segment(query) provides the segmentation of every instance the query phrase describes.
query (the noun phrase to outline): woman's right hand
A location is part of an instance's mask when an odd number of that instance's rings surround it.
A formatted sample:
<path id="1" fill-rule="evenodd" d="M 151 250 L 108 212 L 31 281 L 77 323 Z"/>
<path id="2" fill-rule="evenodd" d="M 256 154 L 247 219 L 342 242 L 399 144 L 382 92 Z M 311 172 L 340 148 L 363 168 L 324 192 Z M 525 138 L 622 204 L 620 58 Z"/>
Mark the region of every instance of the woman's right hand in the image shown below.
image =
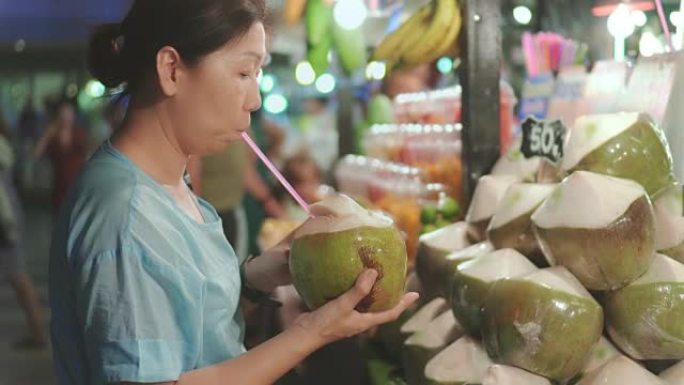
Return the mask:
<path id="1" fill-rule="evenodd" d="M 418 293 L 412 292 L 405 294 L 394 308 L 379 313 L 361 313 L 354 308 L 370 293 L 378 274 L 375 270 L 366 270 L 359 275 L 353 288 L 341 296 L 329 302 L 315 311 L 301 315 L 295 322 L 293 327 L 298 327 L 311 334 L 316 344 L 322 346 L 332 342 L 359 334 L 381 324 L 393 321 L 412 304 L 419 298 Z"/>

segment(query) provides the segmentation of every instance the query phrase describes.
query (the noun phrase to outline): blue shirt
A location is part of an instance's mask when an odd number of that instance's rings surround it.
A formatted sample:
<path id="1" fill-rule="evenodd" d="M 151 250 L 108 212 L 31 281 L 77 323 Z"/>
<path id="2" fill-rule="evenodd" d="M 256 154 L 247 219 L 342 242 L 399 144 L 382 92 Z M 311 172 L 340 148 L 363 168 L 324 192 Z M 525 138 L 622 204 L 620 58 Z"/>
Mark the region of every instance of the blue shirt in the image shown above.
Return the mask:
<path id="1" fill-rule="evenodd" d="M 211 205 L 200 199 L 196 199 L 206 223 L 197 223 L 178 205 L 167 190 L 139 169 L 107 141 L 92 157 L 71 192 L 56 227 L 51 250 L 49 288 L 52 317 L 50 326 L 57 375 L 60 385 L 96 385 L 120 382 L 160 382 L 177 380 L 181 373 L 223 361 L 243 353 L 244 324 L 238 305 L 241 286 L 238 259 L 224 236 L 220 219 Z"/>

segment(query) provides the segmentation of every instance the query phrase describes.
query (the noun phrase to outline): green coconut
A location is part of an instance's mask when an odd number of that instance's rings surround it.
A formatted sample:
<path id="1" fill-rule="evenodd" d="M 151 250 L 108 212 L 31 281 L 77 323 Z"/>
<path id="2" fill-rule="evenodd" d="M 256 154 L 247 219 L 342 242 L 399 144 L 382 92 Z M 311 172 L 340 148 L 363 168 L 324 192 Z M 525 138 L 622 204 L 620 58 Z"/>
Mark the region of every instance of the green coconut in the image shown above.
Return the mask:
<path id="1" fill-rule="evenodd" d="M 421 294 L 427 298 L 433 298 L 439 296 L 444 296 L 443 283 L 444 279 L 443 275 L 446 268 L 447 261 L 446 258 L 451 252 L 463 249 L 469 245 L 467 238 L 468 225 L 464 222 L 459 222 L 447 226 L 438 230 L 422 235 L 419 240 L 419 245 L 415 263 L 415 271 L 417 276 L 420 281 L 423 292 Z"/>
<path id="2" fill-rule="evenodd" d="M 483 306 L 482 319 L 482 331 L 483 341 L 488 353 L 496 362 L 521 368 L 559 382 L 565 382 L 579 374 L 587 361 L 595 344 L 599 341 L 603 327 L 603 312 L 600 306 L 569 271 L 561 266 L 543 269 L 522 277 L 499 280 L 491 288 Z"/>
<path id="3" fill-rule="evenodd" d="M 589 290 L 613 290 L 624 286 L 635 280 L 648 269 L 655 250 L 655 218 L 649 197 L 640 185 L 632 181 L 589 172 L 578 171 L 566 178 L 545 202 L 532 215 L 535 233 L 545 255 L 552 265 L 558 264 L 567 267 Z"/>
<path id="4" fill-rule="evenodd" d="M 496 176 L 506 175 L 514 177 L 523 182 L 536 182 L 537 174 L 542 164 L 542 157 L 536 157 L 526 158 L 520 150 L 522 142 L 521 140 L 517 140 L 512 144 L 510 148 L 495 164 L 491 172 L 491 175 Z"/>
<path id="5" fill-rule="evenodd" d="M 613 358 L 605 364 L 597 369 L 586 375 L 577 385 L 667 385 L 666 383 L 635 362 L 624 356 L 620 355 Z"/>
<path id="6" fill-rule="evenodd" d="M 684 385 L 684 361 L 679 363 L 662 372 L 659 377 L 663 380 L 669 385 Z"/>
<path id="7" fill-rule="evenodd" d="M 397 363 L 401 363 L 401 351 L 403 343 L 406 337 L 401 331 L 401 326 L 405 323 L 419 310 L 420 306 L 418 302 L 415 302 L 395 320 L 381 325 L 378 328 L 376 337 L 377 336 L 383 347 L 387 357 L 393 360 Z"/>
<path id="8" fill-rule="evenodd" d="M 512 249 L 502 249 L 466 262 L 458 266 L 457 270 L 453 277 L 451 294 L 450 299 L 452 311 L 467 333 L 473 336 L 479 336 L 481 325 L 481 309 L 489 290 L 493 283 L 500 279 L 525 275 L 533 272 L 538 269 L 524 256 Z"/>
<path id="9" fill-rule="evenodd" d="M 583 371 L 586 373 L 594 370 L 598 368 L 606 363 L 613 358 L 622 354 L 620 352 L 608 339 L 602 336 L 600 340 L 592 350 L 589 362 L 585 367 Z"/>
<path id="10" fill-rule="evenodd" d="M 318 308 L 330 300 L 338 297 L 353 287 L 359 274 L 366 269 L 372 268 L 378 272 L 378 278 L 370 293 L 358 306 L 358 310 L 374 312 L 390 309 L 399 302 L 404 292 L 407 266 L 407 257 L 404 239 L 389 218 L 378 213 L 364 209 L 349 197 L 342 195 L 333 195 L 311 206 L 312 217 L 296 230 L 291 247 L 289 263 L 294 285 L 300 295 L 310 309 Z"/>
<path id="11" fill-rule="evenodd" d="M 450 253 L 446 258 L 446 263 L 445 268 L 438 278 L 442 280 L 440 284 L 442 291 L 442 297 L 449 299 L 454 275 L 460 265 L 475 258 L 494 252 L 494 247 L 489 241 L 485 241 L 469 246 L 464 249 Z"/>
<path id="12" fill-rule="evenodd" d="M 405 373 L 406 380 L 409 385 L 420 385 L 425 384 L 427 380 L 424 373 L 426 364 L 438 353 L 451 343 L 460 338 L 463 334 L 463 330 L 454 317 L 452 312 L 447 310 L 429 323 L 422 329 L 411 336 L 404 342 L 403 353 L 403 366 Z"/>
<path id="13" fill-rule="evenodd" d="M 492 365 L 488 370 L 481 385 L 551 385 L 551 382 L 545 378 L 515 367 L 500 365 Z"/>
<path id="14" fill-rule="evenodd" d="M 651 266 L 645 274 L 628 286 L 607 294 L 604 307 L 606 312 L 607 330 L 613 341 L 623 351 L 634 359 L 645 360 L 684 359 L 684 299 L 684 265 L 664 255 L 657 254 Z"/>
<path id="15" fill-rule="evenodd" d="M 581 170 L 590 171 L 633 180 L 641 184 L 651 196 L 668 187 L 674 182 L 672 157 L 662 131 L 657 128 L 649 116 L 637 113 L 609 114 L 584 116 L 577 119 L 565 147 L 562 168 L 570 172 Z"/>
<path id="16" fill-rule="evenodd" d="M 655 239 L 656 249 L 661 253 L 669 256 L 681 262 L 684 262 L 684 213 L 682 191 L 680 186 L 674 185 L 658 196 L 654 202 L 654 209 L 656 221 L 655 226 L 656 230 Z"/>
<path id="17" fill-rule="evenodd" d="M 484 241 L 486 238 L 486 231 L 489 225 L 490 220 L 494 216 L 497 205 L 510 185 L 519 181 L 519 177 L 508 175 L 501 175 L 497 176 L 487 175 L 479 179 L 467 212 L 465 220 L 469 225 L 468 234 L 469 240 L 473 243 Z"/>
<path id="18" fill-rule="evenodd" d="M 450 345 L 440 352 L 429 361 L 425 369 L 425 375 L 428 381 L 426 384 L 431 385 L 481 385 L 488 369 L 493 363 L 479 342 L 473 338 L 465 336 Z"/>
<path id="19" fill-rule="evenodd" d="M 531 217 L 534 212 L 553 191 L 558 186 L 551 184 L 520 184 L 516 183 L 509 187 L 498 206 L 487 230 L 488 238 L 497 249 L 508 248 L 514 249 L 527 257 L 539 267 L 547 267 L 548 263 L 542 252 L 533 230 Z"/>
<path id="20" fill-rule="evenodd" d="M 402 351 L 405 340 L 413 334 L 425 327 L 430 322 L 435 318 L 449 309 L 447 301 L 443 298 L 437 298 L 422 304 L 416 303 L 401 315 L 397 320 L 380 326 L 378 332 L 385 350 L 389 357 L 400 363 L 402 359 Z"/>

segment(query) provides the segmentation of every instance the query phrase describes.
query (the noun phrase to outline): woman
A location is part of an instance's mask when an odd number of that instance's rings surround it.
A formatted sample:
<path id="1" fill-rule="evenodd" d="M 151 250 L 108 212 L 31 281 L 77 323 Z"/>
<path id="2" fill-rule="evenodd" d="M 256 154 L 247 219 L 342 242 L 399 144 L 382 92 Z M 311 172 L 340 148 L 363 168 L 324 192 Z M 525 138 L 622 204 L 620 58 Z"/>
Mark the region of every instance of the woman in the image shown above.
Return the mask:
<path id="1" fill-rule="evenodd" d="M 351 290 L 316 311 L 300 316 L 293 327 L 250 351 L 244 352 L 242 318 L 238 305 L 241 287 L 267 292 L 291 281 L 287 269 L 287 249 L 284 244 L 244 263 L 245 282 L 241 285 L 239 262 L 225 238 L 216 211 L 206 202 L 196 198 L 182 180 L 189 156 L 217 152 L 238 139 L 250 123 L 250 113 L 261 106 L 256 79 L 265 54 L 264 7 L 262 0 L 136 0 L 123 23 L 101 28 L 92 39 L 90 63 L 93 74 L 109 88 L 126 83 L 132 97 L 124 124 L 92 157 L 67 198 L 53 241 L 50 271 L 51 332 L 59 384 L 132 384 L 145 383 L 191 385 L 238 384 L 271 384 L 309 354 L 329 342 L 361 332 L 394 319 L 418 297 L 408 293 L 394 309 L 382 313 L 360 314 L 353 309 L 370 291 L 378 273 L 371 270 L 362 273 Z"/>
<path id="2" fill-rule="evenodd" d="M 0 112 L 0 274 L 5 277 L 14 290 L 18 302 L 25 314 L 27 325 L 30 333 L 28 337 L 20 340 L 15 344 L 15 348 L 44 348 L 47 342 L 47 334 L 45 329 L 44 320 L 36 290 L 30 277 L 25 270 L 21 247 L 23 238 L 22 224 L 23 220 L 22 211 L 18 195 L 15 188 L 12 170 L 14 165 L 14 152 L 11 146 L 9 133 L 1 109 Z"/>
<path id="3" fill-rule="evenodd" d="M 70 187 L 74 182 L 86 160 L 88 144 L 85 133 L 76 126 L 76 111 L 73 103 L 67 99 L 60 99 L 53 107 L 54 111 L 51 121 L 48 125 L 44 134 L 37 143 L 34 155 L 39 158 L 46 154 L 52 163 L 54 174 L 54 180 L 52 198 L 53 213 L 58 213 Z"/>

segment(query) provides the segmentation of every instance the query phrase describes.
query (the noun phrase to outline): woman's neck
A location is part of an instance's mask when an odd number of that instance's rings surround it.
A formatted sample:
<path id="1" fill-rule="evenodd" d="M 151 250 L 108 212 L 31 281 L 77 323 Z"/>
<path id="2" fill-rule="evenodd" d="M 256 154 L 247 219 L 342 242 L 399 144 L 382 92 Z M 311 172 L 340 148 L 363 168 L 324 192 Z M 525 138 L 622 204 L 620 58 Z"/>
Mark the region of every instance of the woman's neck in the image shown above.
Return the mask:
<path id="1" fill-rule="evenodd" d="M 171 132 L 169 120 L 161 108 L 150 107 L 137 109 L 131 108 L 125 121 L 112 139 L 113 145 L 120 151 L 128 157 L 141 169 L 159 183 L 164 185 L 177 186 L 181 183 L 188 160 L 188 155 L 184 154 Z"/>

